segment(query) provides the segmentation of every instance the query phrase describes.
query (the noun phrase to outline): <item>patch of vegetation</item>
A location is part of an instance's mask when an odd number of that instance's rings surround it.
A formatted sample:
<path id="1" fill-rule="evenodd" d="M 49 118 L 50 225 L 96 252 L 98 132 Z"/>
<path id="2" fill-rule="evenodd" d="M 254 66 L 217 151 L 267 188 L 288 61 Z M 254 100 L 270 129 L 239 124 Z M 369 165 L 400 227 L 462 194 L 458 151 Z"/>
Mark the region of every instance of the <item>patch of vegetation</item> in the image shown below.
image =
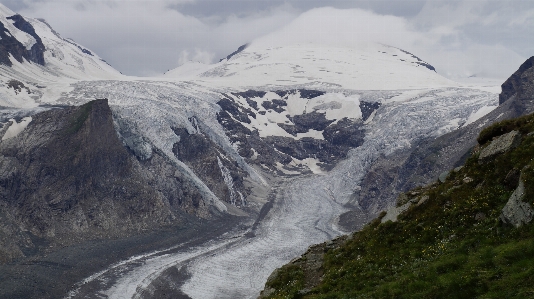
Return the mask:
<path id="1" fill-rule="evenodd" d="M 92 109 L 92 107 L 95 101 L 91 101 L 87 103 L 79 107 L 79 108 L 74 114 L 71 119 L 70 123 L 66 131 L 71 134 L 78 132 L 88 118 Z"/>
<path id="2" fill-rule="evenodd" d="M 513 120 L 509 120 L 492 125 L 480 134 L 478 141 L 483 144 L 495 137 L 514 130 L 520 131 L 523 135 L 521 144 L 516 148 L 498 156 L 491 162 L 479 165 L 477 152 L 468 158 L 463 168 L 450 174 L 445 183 L 431 185 L 410 192 L 420 197 L 428 195 L 429 199 L 420 205 L 414 204 L 394 222 L 381 223 L 380 219 L 376 219 L 342 245 L 325 253 L 323 263 L 324 279 L 303 295 L 296 289 L 304 283 L 304 275 L 291 273 L 300 273 L 294 263 L 290 269 L 282 268 L 278 277 L 267 282 L 267 286 L 276 289 L 268 298 L 431 298 L 534 298 L 534 223 L 517 228 L 499 222 L 499 214 L 519 182 L 509 182 L 510 174 L 522 170 L 528 201 L 532 204 L 534 198 L 527 194 L 534 194 L 534 137 L 526 134 L 534 130 L 534 114 Z"/>
<path id="3" fill-rule="evenodd" d="M 518 118 L 507 120 L 502 121 L 494 124 L 484 129 L 479 135 L 477 139 L 478 143 L 482 145 L 491 140 L 495 137 L 505 134 L 514 130 L 519 130 L 522 134 L 534 131 L 534 115 L 527 115 Z"/>
<path id="4" fill-rule="evenodd" d="M 303 298 L 299 292 L 304 286 L 304 282 L 305 278 L 303 269 L 296 265 L 289 265 L 280 269 L 272 279 L 270 279 L 268 283 L 271 288 L 278 290 L 276 298 Z"/>

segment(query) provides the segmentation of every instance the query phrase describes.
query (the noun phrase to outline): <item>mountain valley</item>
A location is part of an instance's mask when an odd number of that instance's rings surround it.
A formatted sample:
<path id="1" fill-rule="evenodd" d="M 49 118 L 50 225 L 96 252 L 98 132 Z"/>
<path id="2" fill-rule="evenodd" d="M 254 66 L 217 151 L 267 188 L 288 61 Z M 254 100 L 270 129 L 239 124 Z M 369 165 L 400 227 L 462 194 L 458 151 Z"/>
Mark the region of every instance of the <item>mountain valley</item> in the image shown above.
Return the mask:
<path id="1" fill-rule="evenodd" d="M 306 252 L 309 246 L 334 239 L 338 248 L 347 234 L 360 230 L 384 211 L 394 209 L 398 195 L 436 181 L 441 174 L 471 161 L 480 131 L 494 123 L 532 113 L 532 57 L 504 84 L 500 96 L 484 87 L 466 86 L 440 76 L 434 67 L 408 51 L 377 43 L 366 43 L 353 47 L 311 44 L 271 47 L 260 42 L 248 44 L 215 64 L 187 63 L 158 77 L 133 77 L 120 74 L 93 52 L 54 31 L 45 21 L 21 16 L 0 5 L 0 123 L 0 298 L 257 298 L 273 271 Z M 281 291 L 297 298 L 304 287 L 300 280 L 293 289 Z M 361 234 L 379 226 L 375 219 Z M 440 190 L 461 174 L 452 174 Z M 276 286 L 271 278 L 268 287 Z"/>

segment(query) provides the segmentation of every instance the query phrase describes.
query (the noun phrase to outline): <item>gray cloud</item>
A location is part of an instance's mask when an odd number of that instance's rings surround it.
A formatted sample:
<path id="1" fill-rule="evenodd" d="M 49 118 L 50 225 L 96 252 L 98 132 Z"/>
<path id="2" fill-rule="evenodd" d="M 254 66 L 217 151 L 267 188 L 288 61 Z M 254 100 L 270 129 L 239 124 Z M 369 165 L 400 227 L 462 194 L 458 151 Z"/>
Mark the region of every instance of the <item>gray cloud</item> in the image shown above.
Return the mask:
<path id="1" fill-rule="evenodd" d="M 0 3 L 1 3 L 8 7 L 12 10 L 16 12 L 29 7 L 28 6 L 25 2 L 26 1 L 14 0 L 2 0 Z"/>
<path id="2" fill-rule="evenodd" d="M 216 22 L 211 22 L 208 17 L 202 19 L 167 8 L 177 1 L 127 1 L 109 0 L 107 1 L 51 1 L 27 2 L 28 8 L 20 10 L 21 14 L 33 17 L 43 17 L 57 31 L 63 36 L 72 38 L 97 53 L 117 69 L 126 74 L 142 76 L 160 74 L 177 66 L 187 52 L 191 59 L 199 59 L 205 62 L 211 62 L 223 57 L 234 51 L 237 47 L 290 22 L 296 15 L 291 9 L 274 7 L 261 11 L 241 16 L 229 15 Z"/>
<path id="3" fill-rule="evenodd" d="M 414 0 L 388 1 L 380 0 L 376 1 L 364 0 L 297 0 L 290 1 L 284 0 L 232 0 L 228 1 L 216 0 L 199 0 L 194 1 L 179 3 L 170 6 L 170 8 L 175 9 L 183 13 L 199 17 L 219 17 L 229 15 L 244 15 L 271 8 L 272 7 L 281 6 L 288 3 L 294 8 L 302 12 L 315 8 L 326 7 L 332 7 L 341 9 L 354 8 L 364 9 L 373 11 L 379 14 L 387 14 L 399 16 L 416 16 L 425 4 L 425 0 Z"/>
<path id="4" fill-rule="evenodd" d="M 160 74 L 189 59 L 205 62 L 214 62 L 232 52 L 239 46 L 287 26 L 300 15 L 314 8 L 327 6 L 339 9 L 332 12 L 340 17 L 347 15 L 347 9 L 359 15 L 361 19 L 351 23 L 350 32 L 361 39 L 378 39 L 382 42 L 404 48 L 436 66 L 439 72 L 449 77 L 474 75 L 505 78 L 518 67 L 520 62 L 534 53 L 533 43 L 530 38 L 534 20 L 534 1 L 433 1 L 307 0 L 235 0 L 231 1 L 215 0 L 74 0 L 70 1 L 48 0 L 0 0 L 3 4 L 24 15 L 44 18 L 65 37 L 70 37 L 96 52 L 123 73 L 134 75 L 149 75 Z M 328 27 L 335 31 L 336 15 L 324 21 L 318 30 L 328 37 Z"/>

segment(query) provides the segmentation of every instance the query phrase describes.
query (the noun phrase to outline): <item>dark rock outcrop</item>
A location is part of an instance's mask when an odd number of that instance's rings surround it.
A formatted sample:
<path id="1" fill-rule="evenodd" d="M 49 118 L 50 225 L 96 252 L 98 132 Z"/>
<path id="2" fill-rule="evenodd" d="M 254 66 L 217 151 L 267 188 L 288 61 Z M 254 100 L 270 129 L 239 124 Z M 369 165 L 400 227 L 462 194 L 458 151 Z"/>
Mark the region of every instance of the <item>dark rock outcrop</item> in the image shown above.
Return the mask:
<path id="1" fill-rule="evenodd" d="M 507 79 L 501 86 L 502 90 L 501 94 L 499 96 L 499 104 L 503 104 L 505 101 L 509 100 L 512 96 L 517 95 L 517 97 L 529 96 L 532 97 L 532 93 L 534 86 L 534 68 L 533 70 L 534 62 L 534 56 L 525 61 L 514 74 Z"/>
<path id="2" fill-rule="evenodd" d="M 312 99 L 325 94 L 326 93 L 322 91 L 314 90 L 299 89 L 297 90 L 282 90 L 274 91 L 276 94 L 283 98 L 288 98 L 285 96 L 292 94 L 296 94 L 296 92 L 299 92 L 301 98 L 308 99 Z"/>
<path id="3" fill-rule="evenodd" d="M 372 102 L 360 101 L 360 105 L 359 106 L 362 113 L 362 119 L 365 121 L 370 117 L 372 113 L 378 109 L 381 105 L 381 103 L 377 102 Z"/>
<path id="4" fill-rule="evenodd" d="M 43 250 L 77 243 L 84 240 L 135 235 L 147 230 L 180 223 L 189 214 L 207 218 L 211 217 L 210 207 L 205 204 L 199 191 L 188 179 L 181 176 L 165 157 L 155 151 L 148 160 L 140 160 L 122 144 L 114 127 L 112 113 L 106 100 L 96 100 L 81 106 L 50 110 L 33 116 L 27 128 L 14 137 L 4 140 L 0 144 L 0 245 L 0 261 L 31 255 Z"/>
<path id="5" fill-rule="evenodd" d="M 31 90 L 20 81 L 13 79 L 7 83 L 7 87 L 10 88 L 12 88 L 15 92 L 17 94 L 23 91 L 21 90 L 24 89 L 25 89 L 29 95 L 31 92 Z"/>
<path id="6" fill-rule="evenodd" d="M 88 50 L 82 47 L 69 39 L 62 39 L 65 41 L 77 47 L 83 53 L 92 56 L 94 56 L 91 51 Z M 105 61 L 101 59 L 101 60 L 105 62 Z"/>
<path id="7" fill-rule="evenodd" d="M 257 111 L 258 105 L 252 98 L 260 98 L 264 96 L 265 92 L 249 90 L 245 92 L 232 94 L 244 98 L 253 109 L 242 107 L 234 100 L 223 94 L 221 99 L 218 103 L 222 110 L 216 115 L 219 122 L 227 132 L 231 142 L 237 145 L 239 154 L 244 157 L 251 163 L 264 166 L 276 172 L 277 162 L 290 168 L 288 164 L 292 162 L 294 158 L 300 160 L 311 158 L 318 159 L 324 169 L 330 169 L 339 161 L 346 158 L 348 151 L 363 144 L 365 134 L 361 120 L 353 120 L 345 118 L 336 121 L 327 119 L 325 114 L 315 111 L 298 115 L 288 116 L 288 123 L 278 123 L 277 125 L 295 137 L 300 133 L 306 133 L 311 130 L 322 131 L 323 139 L 317 139 L 310 137 L 305 137 L 298 139 L 280 136 L 272 136 L 260 137 L 258 130 L 251 130 L 243 125 L 251 123 L 251 118 L 256 118 L 256 113 L 260 114 L 266 111 Z M 275 99 L 267 101 L 262 101 L 263 108 L 273 110 L 279 113 L 285 112 L 287 105 L 286 100 L 289 95 L 299 92 L 300 96 L 306 99 L 314 98 L 325 93 L 321 91 L 305 90 L 295 90 L 291 91 L 275 91 L 283 99 Z M 365 103 L 366 113 L 370 115 L 379 105 L 372 103 Z"/>
<path id="8" fill-rule="evenodd" d="M 19 42 L 16 38 L 12 36 L 2 22 L 0 22 L 0 63 L 8 66 L 12 66 L 12 63 L 9 58 L 10 53 L 17 61 L 22 62 L 24 58 L 28 59 L 29 58 L 27 49 L 25 48 L 23 44 Z"/>
<path id="9" fill-rule="evenodd" d="M 247 48 L 249 44 L 248 43 L 243 45 L 239 47 L 238 48 L 238 49 L 230 54 L 226 57 L 219 60 L 219 62 L 223 61 L 225 59 L 229 60 L 229 59 L 238 54 Z"/>
<path id="10" fill-rule="evenodd" d="M 45 65 L 44 53 L 46 49 L 40 37 L 36 34 L 35 30 L 31 24 L 25 20 L 22 16 L 17 14 L 13 16 L 6 18 L 14 21 L 13 25 L 18 29 L 28 34 L 34 38 L 36 42 L 31 48 L 28 52 L 29 59 L 28 60 L 41 65 Z"/>
<path id="11" fill-rule="evenodd" d="M 9 56 L 10 54 L 19 62 L 23 62 L 23 59 L 42 65 L 45 65 L 44 54 L 46 49 L 40 37 L 36 33 L 32 25 L 25 20 L 21 15 L 15 15 L 7 18 L 14 21 L 14 26 L 18 29 L 29 34 L 34 38 L 36 42 L 29 50 L 10 33 L 5 26 L 5 25 L 0 22 L 0 63 L 4 64 L 8 66 L 12 66 Z"/>
<path id="12" fill-rule="evenodd" d="M 262 107 L 266 109 L 267 110 L 273 110 L 279 113 L 283 112 L 286 109 L 282 107 L 288 106 L 287 105 L 287 103 L 283 100 L 274 99 L 270 101 L 266 101 L 262 102 Z"/>
<path id="13" fill-rule="evenodd" d="M 407 51 L 400 49 L 398 49 L 402 52 L 409 55 L 413 58 L 417 59 L 417 62 L 411 62 L 422 66 L 423 66 L 432 71 L 436 72 L 436 68 L 426 62 L 422 60 L 418 57 Z"/>
<path id="14" fill-rule="evenodd" d="M 335 120 L 329 120 L 325 118 L 325 113 L 320 113 L 313 111 L 314 112 L 307 113 L 300 115 L 296 115 L 289 118 L 293 124 L 289 124 L 279 123 L 278 125 L 287 132 L 292 135 L 296 137 L 298 133 L 305 133 L 312 129 L 312 130 L 321 131 L 325 130 Z"/>

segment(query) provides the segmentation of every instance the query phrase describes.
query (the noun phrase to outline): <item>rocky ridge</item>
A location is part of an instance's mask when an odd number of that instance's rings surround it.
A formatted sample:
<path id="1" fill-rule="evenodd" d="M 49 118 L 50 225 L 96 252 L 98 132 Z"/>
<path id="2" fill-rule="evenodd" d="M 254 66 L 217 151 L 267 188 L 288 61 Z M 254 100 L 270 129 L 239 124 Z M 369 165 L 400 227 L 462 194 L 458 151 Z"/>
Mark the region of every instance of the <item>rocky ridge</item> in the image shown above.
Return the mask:
<path id="1" fill-rule="evenodd" d="M 216 217 L 219 212 L 206 203 L 196 187 L 170 164 L 162 155 L 154 152 L 149 159 L 141 160 L 125 147 L 116 132 L 112 114 L 106 100 L 97 100 L 78 107 L 55 109 L 34 115 L 28 126 L 15 136 L 0 141 L 0 203 L 2 207 L 1 256 L 3 262 L 29 255 L 53 247 L 70 245 L 86 239 L 97 238 L 123 237 L 164 226 L 181 223 L 189 215 L 205 218 Z M 203 152 L 183 147 L 188 144 L 203 144 L 201 140 L 181 144 L 176 152 L 197 165 Z M 219 169 L 212 169 L 222 198 L 229 198 Z M 218 161 L 211 161 L 211 167 L 217 167 Z"/>

